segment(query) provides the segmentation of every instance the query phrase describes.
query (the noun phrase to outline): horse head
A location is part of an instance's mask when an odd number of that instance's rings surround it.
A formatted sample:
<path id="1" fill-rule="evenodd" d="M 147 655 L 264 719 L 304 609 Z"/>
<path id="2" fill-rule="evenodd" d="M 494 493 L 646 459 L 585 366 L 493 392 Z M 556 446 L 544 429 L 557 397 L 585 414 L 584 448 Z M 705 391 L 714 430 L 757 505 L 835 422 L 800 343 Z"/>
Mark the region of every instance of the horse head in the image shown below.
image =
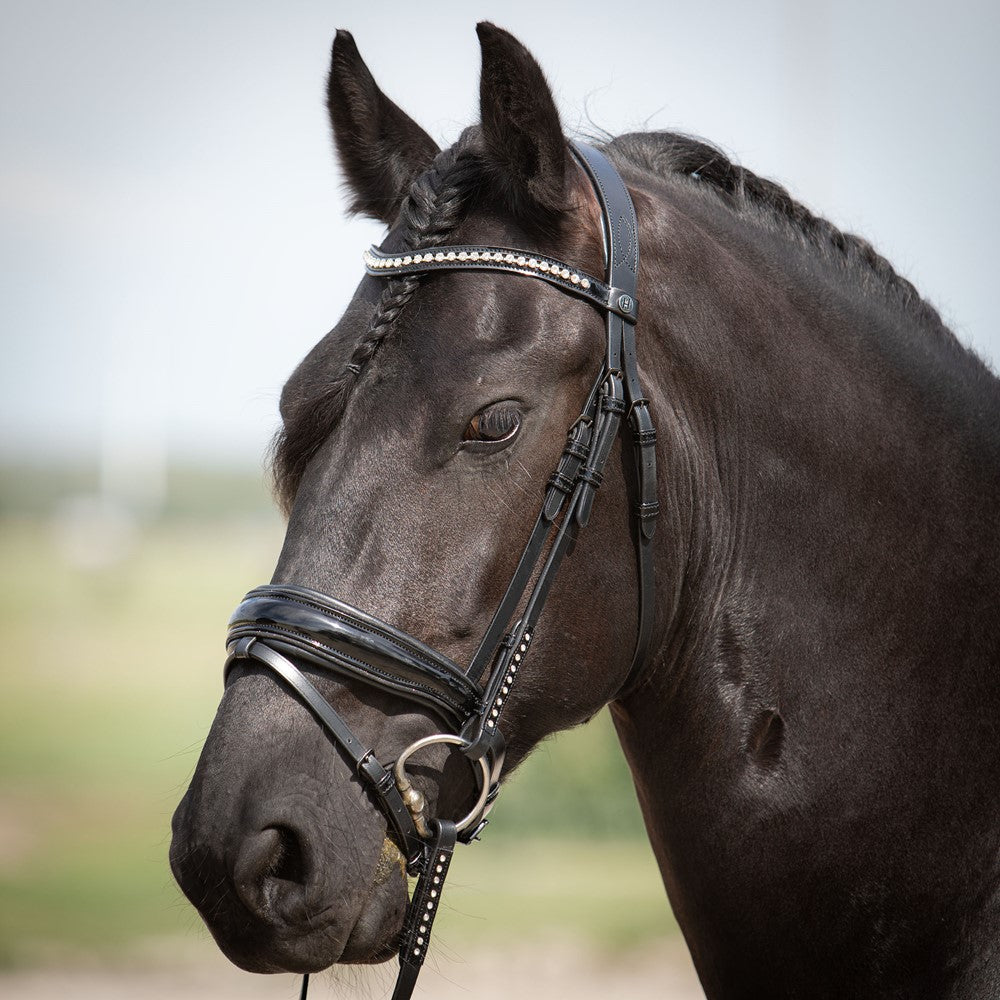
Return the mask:
<path id="1" fill-rule="evenodd" d="M 176 877 L 230 959 L 250 971 L 314 971 L 338 962 L 374 962 L 395 952 L 408 903 L 406 869 L 421 861 L 363 780 L 358 766 L 385 769 L 418 741 L 464 722 L 449 700 L 482 701 L 487 692 L 470 683 L 455 665 L 506 661 L 460 746 L 479 741 L 472 757 L 442 742 L 415 753 L 410 766 L 424 817 L 483 817 L 476 805 L 546 735 L 582 722 L 615 697 L 630 676 L 637 632 L 637 578 L 627 481 L 631 462 L 611 428 L 626 418 L 624 388 L 602 410 L 608 326 L 593 300 L 605 271 L 602 203 L 565 138 L 551 93 L 535 60 L 507 32 L 482 24 L 481 121 L 444 152 L 378 88 L 346 31 L 334 40 L 328 103 L 337 148 L 355 207 L 390 227 L 341 321 L 306 357 L 284 387 L 274 467 L 289 526 L 271 586 L 250 594 L 235 617 L 226 689 L 191 785 L 175 815 L 171 860 Z M 338 745 L 271 669 L 280 660 L 293 683 L 303 675 L 349 733 Z M 510 261 L 460 250 L 466 269 L 435 272 L 434 247 L 523 247 Z M 565 497 L 597 488 L 603 493 L 578 543 Z M 318 632 L 337 633 L 339 673 L 319 668 L 311 657 Z M 524 624 L 532 615 L 528 583 L 546 592 L 545 626 L 533 637 Z M 290 655 L 265 664 L 251 647 L 262 627 Z M 553 584 L 541 566 L 572 547 L 568 569 Z M 522 591 L 498 621 L 495 612 L 520 571 Z M 359 643 L 369 657 L 363 678 L 350 675 Z M 584 483 L 587 450 L 605 452 Z M 526 565 L 521 551 L 531 537 L 535 563 Z M 502 273 L 504 268 L 542 278 L 537 281 Z M 373 752 L 359 765 L 354 745 Z M 427 671 L 441 690 L 427 694 Z M 618 325 L 636 308 L 629 299 Z"/>

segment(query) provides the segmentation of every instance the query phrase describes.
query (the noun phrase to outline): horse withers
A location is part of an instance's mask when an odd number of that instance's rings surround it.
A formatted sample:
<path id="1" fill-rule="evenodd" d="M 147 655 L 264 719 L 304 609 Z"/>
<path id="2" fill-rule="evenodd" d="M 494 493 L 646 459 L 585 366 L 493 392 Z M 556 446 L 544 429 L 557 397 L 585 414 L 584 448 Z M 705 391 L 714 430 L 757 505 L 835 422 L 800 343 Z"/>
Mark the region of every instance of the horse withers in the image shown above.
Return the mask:
<path id="1" fill-rule="evenodd" d="M 619 136 L 600 152 L 624 181 L 639 224 L 635 380 L 642 392 L 628 403 L 626 367 L 606 363 L 617 322 L 627 356 L 628 308 L 606 309 L 553 285 L 550 268 L 598 282 L 612 272 L 607 193 L 565 139 L 551 94 L 535 59 L 506 32 L 482 23 L 481 122 L 444 151 L 378 89 L 348 33 L 337 33 L 329 81 L 329 115 L 354 207 L 390 227 L 342 320 L 308 355 L 285 386 L 273 469 L 289 527 L 271 586 L 252 593 L 234 618 L 227 687 L 189 790 L 175 813 L 171 866 L 227 956 L 249 971 L 317 971 L 338 962 L 381 962 L 420 933 L 405 881 L 408 866 L 433 906 L 434 845 L 454 842 L 456 824 L 545 737 L 610 705 L 670 899 L 708 997 L 986 997 L 1000 995 L 1000 622 L 1000 384 L 883 258 L 707 145 L 669 132 Z M 433 270 L 436 247 L 505 248 L 549 271 L 540 282 L 492 268 Z M 654 417 L 658 525 L 643 528 L 642 458 L 635 403 Z M 482 664 L 485 645 L 501 706 L 497 738 L 485 736 L 490 706 L 457 664 Z M 530 574 L 521 565 L 542 505 L 565 493 Z M 390 765 L 425 740 L 475 717 L 450 746 L 435 741 L 394 784 Z M 656 585 L 648 625 L 641 614 L 643 543 Z M 520 572 L 523 593 L 502 636 L 493 624 Z M 539 579 L 548 602 L 528 635 Z M 515 685 L 495 671 L 494 663 L 521 666 Z M 586 518 L 573 506 L 589 490 Z M 545 576 L 553 551 L 563 567 Z"/>

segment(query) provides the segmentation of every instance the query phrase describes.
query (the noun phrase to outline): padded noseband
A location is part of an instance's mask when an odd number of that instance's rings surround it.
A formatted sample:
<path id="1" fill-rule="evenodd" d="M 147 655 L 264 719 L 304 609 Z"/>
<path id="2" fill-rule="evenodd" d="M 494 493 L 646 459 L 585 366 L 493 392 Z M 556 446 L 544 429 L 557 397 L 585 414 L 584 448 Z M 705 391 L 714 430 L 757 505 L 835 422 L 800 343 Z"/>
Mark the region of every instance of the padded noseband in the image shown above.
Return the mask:
<path id="1" fill-rule="evenodd" d="M 236 609 L 229 622 L 229 644 L 248 637 L 260 640 L 280 652 L 347 678 L 361 680 L 434 710 L 443 723 L 454 730 L 461 728 L 467 718 L 481 710 L 481 691 L 452 660 L 402 631 L 366 613 L 315 590 L 293 585 L 267 585 L 251 590 Z"/>

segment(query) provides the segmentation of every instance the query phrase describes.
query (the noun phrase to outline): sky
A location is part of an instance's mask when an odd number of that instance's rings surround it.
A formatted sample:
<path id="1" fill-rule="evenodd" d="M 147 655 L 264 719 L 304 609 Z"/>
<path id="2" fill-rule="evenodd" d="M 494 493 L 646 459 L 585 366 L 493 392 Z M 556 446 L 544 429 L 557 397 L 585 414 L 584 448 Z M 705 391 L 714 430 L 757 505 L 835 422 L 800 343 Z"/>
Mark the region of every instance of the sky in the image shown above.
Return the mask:
<path id="1" fill-rule="evenodd" d="M 346 201 L 333 157 L 323 98 L 330 43 L 337 27 L 350 29 L 382 89 L 443 144 L 477 117 L 479 53 L 474 24 L 487 18 L 514 32 L 538 58 L 555 92 L 567 134 L 597 126 L 614 133 L 641 128 L 674 128 L 708 138 L 747 167 L 781 182 L 815 211 L 868 239 L 938 307 L 960 339 L 1000 363 L 997 287 L 1000 6 L 992 0 L 902 0 L 653 2 L 495 3 L 188 2 L 5 0 L 0 53 L 0 292 L 0 460 L 29 456 L 100 464 L 112 482 L 177 461 L 238 468 L 259 463 L 277 423 L 277 393 L 298 360 L 337 321 L 363 271 L 359 254 L 382 234 L 378 223 L 344 217 Z"/>

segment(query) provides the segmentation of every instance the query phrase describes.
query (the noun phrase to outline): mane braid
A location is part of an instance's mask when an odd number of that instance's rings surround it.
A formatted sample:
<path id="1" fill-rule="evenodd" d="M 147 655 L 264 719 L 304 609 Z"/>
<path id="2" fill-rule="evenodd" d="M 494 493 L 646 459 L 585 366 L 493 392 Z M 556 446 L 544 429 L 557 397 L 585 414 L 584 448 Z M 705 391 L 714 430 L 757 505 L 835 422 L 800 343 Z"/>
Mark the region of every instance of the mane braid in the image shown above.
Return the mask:
<path id="1" fill-rule="evenodd" d="M 734 163 L 719 149 L 698 139 L 671 131 L 623 134 L 609 142 L 605 150 L 616 164 L 632 164 L 661 177 L 684 176 L 709 185 L 733 208 L 739 211 L 757 208 L 773 218 L 786 222 L 793 231 L 818 250 L 838 256 L 850 266 L 874 274 L 885 288 L 931 327 L 959 345 L 933 306 L 923 300 L 915 287 L 903 277 L 862 237 L 842 231 L 795 200 L 785 188 Z"/>
<path id="2" fill-rule="evenodd" d="M 375 308 L 366 332 L 355 346 L 344 368 L 329 381 L 319 398 L 302 399 L 291 409 L 272 445 L 271 464 L 275 492 L 281 506 L 287 514 L 308 463 L 341 417 L 355 385 L 394 327 L 396 320 L 422 281 L 424 275 L 409 275 L 388 281 Z M 401 242 L 407 250 L 425 249 L 443 244 L 460 219 L 470 194 L 481 175 L 480 160 L 475 154 L 471 135 L 467 132 L 451 147 L 439 153 L 429 169 L 414 180 L 400 208 Z"/>

